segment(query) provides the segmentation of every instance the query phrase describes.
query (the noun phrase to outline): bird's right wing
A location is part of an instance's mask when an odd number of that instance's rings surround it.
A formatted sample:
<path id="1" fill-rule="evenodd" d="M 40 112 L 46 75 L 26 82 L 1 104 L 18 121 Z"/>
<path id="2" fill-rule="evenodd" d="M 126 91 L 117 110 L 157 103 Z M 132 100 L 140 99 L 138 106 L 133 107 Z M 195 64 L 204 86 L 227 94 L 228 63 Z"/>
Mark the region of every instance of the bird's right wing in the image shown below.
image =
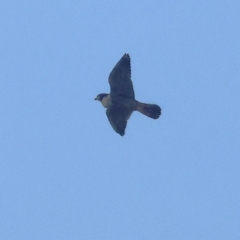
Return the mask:
<path id="1" fill-rule="evenodd" d="M 132 112 L 131 112 L 125 108 L 114 106 L 116 107 L 111 107 L 106 110 L 106 114 L 111 125 L 114 130 L 122 136 L 125 134 L 125 129 L 127 125 L 127 121 L 130 116 Z"/>

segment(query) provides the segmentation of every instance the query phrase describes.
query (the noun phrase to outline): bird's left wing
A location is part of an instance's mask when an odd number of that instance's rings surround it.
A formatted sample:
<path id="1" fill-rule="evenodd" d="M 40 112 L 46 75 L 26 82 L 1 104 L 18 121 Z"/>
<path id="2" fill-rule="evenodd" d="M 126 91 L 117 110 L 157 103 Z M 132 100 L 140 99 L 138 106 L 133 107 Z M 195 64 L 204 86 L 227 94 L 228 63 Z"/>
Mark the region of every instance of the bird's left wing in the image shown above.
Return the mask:
<path id="1" fill-rule="evenodd" d="M 111 72 L 108 79 L 110 86 L 110 93 L 113 99 L 118 96 L 127 97 L 133 99 L 135 98 L 134 94 L 133 85 L 131 79 L 131 73 L 130 58 L 129 54 L 124 54 L 123 56 L 115 66 Z"/>

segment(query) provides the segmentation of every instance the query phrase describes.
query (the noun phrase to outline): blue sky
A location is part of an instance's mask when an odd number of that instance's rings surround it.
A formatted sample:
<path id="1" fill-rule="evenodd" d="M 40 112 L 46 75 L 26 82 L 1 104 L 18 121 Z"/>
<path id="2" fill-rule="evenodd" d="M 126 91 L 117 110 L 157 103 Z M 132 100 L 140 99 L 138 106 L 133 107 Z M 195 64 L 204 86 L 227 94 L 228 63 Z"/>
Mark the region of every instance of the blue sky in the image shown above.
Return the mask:
<path id="1" fill-rule="evenodd" d="M 0 159 L 0 230 L 0 239 L 10 240 L 21 239 L 119 239 L 212 240 L 240 240 L 240 58 L 240 1 L 95 1 L 9 1 L 1 2 L 0 17 Z M 124 138 L 115 133 L 108 122 L 104 108 L 94 100 L 96 94 L 109 91 L 108 74 L 125 52 L 131 55 L 132 75 L 136 98 L 143 102 L 160 104 L 163 115 L 155 121 L 136 112 L 130 117 Z"/>

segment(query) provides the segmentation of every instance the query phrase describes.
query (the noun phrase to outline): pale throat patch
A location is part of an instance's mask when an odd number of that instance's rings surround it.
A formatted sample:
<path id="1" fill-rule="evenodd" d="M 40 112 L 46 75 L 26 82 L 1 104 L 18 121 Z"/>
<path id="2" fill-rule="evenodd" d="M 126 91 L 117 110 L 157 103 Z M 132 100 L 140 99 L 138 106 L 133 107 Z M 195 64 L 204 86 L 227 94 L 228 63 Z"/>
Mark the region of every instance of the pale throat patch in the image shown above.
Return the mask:
<path id="1" fill-rule="evenodd" d="M 111 98 L 110 94 L 108 95 L 102 99 L 101 104 L 102 102 L 102 104 L 105 108 L 109 108 L 111 105 Z"/>

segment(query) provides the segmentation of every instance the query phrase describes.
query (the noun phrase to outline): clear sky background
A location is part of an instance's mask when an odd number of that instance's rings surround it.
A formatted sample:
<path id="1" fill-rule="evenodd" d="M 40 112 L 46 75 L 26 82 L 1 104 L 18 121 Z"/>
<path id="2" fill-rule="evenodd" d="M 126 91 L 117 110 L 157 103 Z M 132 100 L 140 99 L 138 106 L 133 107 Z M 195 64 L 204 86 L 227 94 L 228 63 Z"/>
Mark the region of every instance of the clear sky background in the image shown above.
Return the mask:
<path id="1" fill-rule="evenodd" d="M 108 0 L 70 1 L 1 1 L 0 14 L 0 210 L 0 239 L 9 240 L 29 239 L 104 240 L 108 239 L 121 240 L 160 240 L 240 240 L 240 4 L 238 0 L 168 1 L 112 1 Z M 160 104 L 163 114 L 157 121 L 135 113 L 130 117 L 124 138 L 114 132 L 107 119 L 104 107 L 93 99 L 99 93 L 109 92 L 108 74 L 125 52 L 131 55 L 132 75 L 136 98 L 143 102 Z"/>

